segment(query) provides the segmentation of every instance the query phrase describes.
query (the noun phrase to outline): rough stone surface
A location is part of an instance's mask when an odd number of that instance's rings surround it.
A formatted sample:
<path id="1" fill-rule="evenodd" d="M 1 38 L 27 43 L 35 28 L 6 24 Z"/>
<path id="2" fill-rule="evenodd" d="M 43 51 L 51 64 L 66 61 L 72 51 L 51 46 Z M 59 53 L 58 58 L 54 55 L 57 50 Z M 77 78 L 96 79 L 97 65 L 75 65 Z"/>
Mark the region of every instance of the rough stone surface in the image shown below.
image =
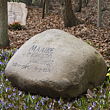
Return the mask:
<path id="1" fill-rule="evenodd" d="M 27 11 L 26 4 L 19 2 L 20 3 L 16 2 L 8 2 L 8 24 L 14 24 L 12 23 L 18 22 L 22 25 L 26 25 Z"/>
<path id="2" fill-rule="evenodd" d="M 44 96 L 57 97 L 61 96 L 64 97 L 75 97 L 85 92 L 88 88 L 92 88 L 98 85 L 102 82 L 104 81 L 106 74 L 106 69 L 107 71 L 106 65 L 102 56 L 92 47 L 80 39 L 77 38 L 70 34 L 60 30 L 56 29 L 51 29 L 36 35 L 26 42 L 15 54 L 11 59 L 8 64 L 5 71 L 7 76 L 14 86 L 16 86 L 22 90 L 37 94 L 44 95 Z"/>

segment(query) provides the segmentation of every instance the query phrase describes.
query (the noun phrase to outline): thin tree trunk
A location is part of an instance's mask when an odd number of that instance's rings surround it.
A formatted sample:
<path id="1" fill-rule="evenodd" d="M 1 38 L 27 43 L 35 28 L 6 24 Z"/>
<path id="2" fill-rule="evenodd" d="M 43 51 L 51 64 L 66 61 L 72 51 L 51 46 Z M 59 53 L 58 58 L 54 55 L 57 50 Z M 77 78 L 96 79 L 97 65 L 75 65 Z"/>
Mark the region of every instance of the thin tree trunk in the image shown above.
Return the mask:
<path id="1" fill-rule="evenodd" d="M 42 13 L 42 18 L 43 20 L 45 16 L 45 12 L 46 0 L 44 0 L 43 4 Z"/>
<path id="2" fill-rule="evenodd" d="M 76 25 L 79 24 L 80 21 L 76 18 L 75 14 L 73 13 L 71 0 L 62 0 L 61 4 L 62 8 L 61 8 L 63 16 L 64 22 L 65 27 L 71 27 Z"/>
<path id="3" fill-rule="evenodd" d="M 40 5 L 38 5 L 42 8 L 43 8 L 43 4 L 44 0 L 40 0 Z"/>
<path id="4" fill-rule="evenodd" d="M 86 7 L 88 3 L 88 0 L 82 0 L 83 7 Z"/>
<path id="5" fill-rule="evenodd" d="M 43 5 L 42 18 L 46 17 L 45 16 L 45 12 L 47 15 L 49 11 L 50 1 L 48 0 L 44 0 Z"/>
<path id="6" fill-rule="evenodd" d="M 49 10 L 50 1 L 48 0 L 46 0 L 45 7 L 46 14 L 48 14 Z"/>
<path id="7" fill-rule="evenodd" d="M 8 23 L 7 10 L 7 0 L 0 0 L 0 47 L 4 47 L 9 46 L 9 42 L 8 33 Z"/>
<path id="8" fill-rule="evenodd" d="M 102 15 L 101 4 L 101 0 L 98 0 L 98 14 L 97 25 L 99 28 L 102 24 Z"/>
<path id="9" fill-rule="evenodd" d="M 27 2 L 26 1 L 27 5 L 32 5 L 32 0 L 26 0 Z"/>
<path id="10" fill-rule="evenodd" d="M 76 0 L 75 3 L 76 4 L 75 11 L 77 12 L 81 12 L 82 6 L 82 0 Z"/>

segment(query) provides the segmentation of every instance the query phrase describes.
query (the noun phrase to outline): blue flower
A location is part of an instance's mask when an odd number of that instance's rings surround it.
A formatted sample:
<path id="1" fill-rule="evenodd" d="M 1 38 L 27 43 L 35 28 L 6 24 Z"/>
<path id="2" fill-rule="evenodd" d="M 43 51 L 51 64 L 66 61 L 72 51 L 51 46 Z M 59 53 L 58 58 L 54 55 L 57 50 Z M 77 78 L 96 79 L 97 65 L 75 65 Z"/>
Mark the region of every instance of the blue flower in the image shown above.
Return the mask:
<path id="1" fill-rule="evenodd" d="M 15 93 L 11 94 L 14 96 L 17 94 Z"/>
<path id="2" fill-rule="evenodd" d="M 92 107 L 95 107 L 96 106 L 96 102 L 93 102 L 92 105 Z"/>
<path id="3" fill-rule="evenodd" d="M 28 108 L 25 104 L 24 107 L 25 110 Z"/>
<path id="4" fill-rule="evenodd" d="M 49 108 L 52 108 L 52 101 L 49 105 Z"/>
<path id="5" fill-rule="evenodd" d="M 13 92 L 17 90 L 15 89 L 14 87 Z"/>
<path id="6" fill-rule="evenodd" d="M 0 75 L 5 74 L 5 72 L 4 71 L 0 71 Z"/>
<path id="7" fill-rule="evenodd" d="M 9 98 L 13 95 L 8 95 L 8 99 Z"/>
<path id="8" fill-rule="evenodd" d="M 36 96 L 31 96 L 34 101 L 35 97 Z"/>
<path id="9" fill-rule="evenodd" d="M 8 105 L 10 108 L 14 106 L 14 104 L 10 104 L 12 103 L 8 104 Z"/>
<path id="10" fill-rule="evenodd" d="M 5 81 L 9 81 L 6 77 Z"/>
<path id="11" fill-rule="evenodd" d="M 6 88 L 5 91 L 8 92 L 8 90 L 12 89 L 10 88 Z"/>
<path id="12" fill-rule="evenodd" d="M 88 110 L 92 110 L 94 109 L 90 106 L 89 105 Z"/>
<path id="13" fill-rule="evenodd" d="M 60 99 L 59 101 L 58 99 L 58 104 L 61 105 L 62 104 Z"/>
<path id="14" fill-rule="evenodd" d="M 1 100 L 0 99 L 0 103 L 2 106 L 3 107 L 7 104 Z"/>
<path id="15" fill-rule="evenodd" d="M 69 110 L 71 108 L 71 104 L 68 103 L 67 106 Z"/>
<path id="16" fill-rule="evenodd" d="M 0 91 L 0 94 L 4 93 L 2 92 L 4 91 Z"/>
<path id="17" fill-rule="evenodd" d="M 19 97 L 22 93 L 22 91 L 18 91 L 18 92 Z"/>
<path id="18" fill-rule="evenodd" d="M 3 65 L 4 63 L 0 61 L 0 65 Z"/>

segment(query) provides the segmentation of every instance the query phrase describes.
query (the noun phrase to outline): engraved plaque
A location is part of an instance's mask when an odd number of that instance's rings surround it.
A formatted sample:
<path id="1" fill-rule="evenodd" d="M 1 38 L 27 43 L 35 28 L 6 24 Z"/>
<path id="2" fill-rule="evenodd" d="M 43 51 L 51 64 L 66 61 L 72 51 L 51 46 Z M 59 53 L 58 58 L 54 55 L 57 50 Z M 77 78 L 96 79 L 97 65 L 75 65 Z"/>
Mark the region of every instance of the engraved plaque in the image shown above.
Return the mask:
<path id="1" fill-rule="evenodd" d="M 51 72 L 52 68 L 52 63 L 54 62 L 53 57 L 53 53 L 55 49 L 53 48 L 45 47 L 41 47 L 35 44 L 31 46 L 27 51 L 28 52 L 24 52 L 22 55 L 23 58 L 25 56 L 26 59 L 30 58 L 29 59 L 29 60 L 27 64 L 22 64 L 15 62 L 14 61 L 13 66 L 18 67 L 21 69 L 31 69 L 29 68 L 33 69 L 38 72 Z"/>
<path id="2" fill-rule="evenodd" d="M 18 22 L 22 25 L 26 25 L 27 9 L 26 6 L 24 3 L 20 3 L 19 1 L 19 3 L 15 2 L 8 2 L 8 24 L 12 24 L 16 22 Z"/>

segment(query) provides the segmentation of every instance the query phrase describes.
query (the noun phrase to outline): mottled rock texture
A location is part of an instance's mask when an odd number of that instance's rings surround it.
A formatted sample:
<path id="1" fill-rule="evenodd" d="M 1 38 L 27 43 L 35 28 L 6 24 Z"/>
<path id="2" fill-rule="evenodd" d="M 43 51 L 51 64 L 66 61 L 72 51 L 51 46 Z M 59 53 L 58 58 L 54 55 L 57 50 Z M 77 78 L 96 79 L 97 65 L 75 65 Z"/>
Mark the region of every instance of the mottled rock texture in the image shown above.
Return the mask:
<path id="1" fill-rule="evenodd" d="M 22 90 L 33 93 L 43 95 L 43 96 L 58 97 L 60 96 L 65 98 L 68 97 L 75 97 L 85 92 L 88 88 L 92 88 L 100 84 L 104 81 L 106 74 L 107 68 L 103 58 L 98 51 L 88 44 L 72 35 L 61 30 L 55 29 L 50 29 L 34 36 L 23 45 L 21 47 L 15 54 L 11 59 L 8 64 L 5 71 L 7 76 L 14 86 L 18 87 Z"/>

